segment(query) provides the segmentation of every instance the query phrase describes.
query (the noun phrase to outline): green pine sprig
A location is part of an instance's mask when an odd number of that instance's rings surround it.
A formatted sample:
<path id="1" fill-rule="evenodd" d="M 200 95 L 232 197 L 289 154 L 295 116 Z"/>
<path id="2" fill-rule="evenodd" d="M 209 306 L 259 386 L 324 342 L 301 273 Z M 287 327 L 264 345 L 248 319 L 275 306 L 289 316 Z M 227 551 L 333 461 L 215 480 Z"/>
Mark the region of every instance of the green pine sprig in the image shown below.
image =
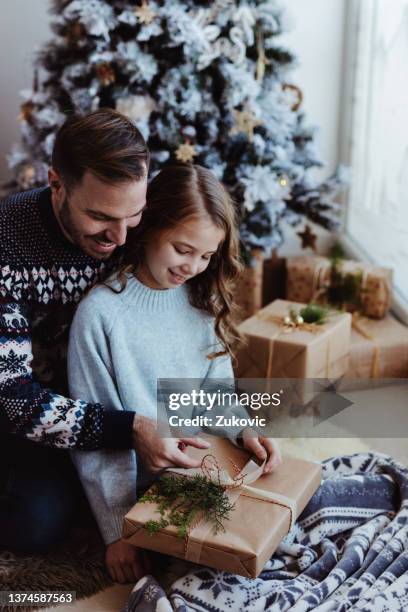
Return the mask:
<path id="1" fill-rule="evenodd" d="M 300 310 L 300 315 L 303 319 L 305 323 L 320 325 L 323 325 L 327 320 L 327 318 L 330 312 L 330 309 L 318 304 L 310 303 L 305 307 Z"/>
<path id="2" fill-rule="evenodd" d="M 322 325 L 326 322 L 328 317 L 330 313 L 330 308 L 317 304 L 311 303 L 299 310 L 295 308 L 291 308 L 289 312 L 289 316 L 291 320 L 295 325 L 299 323 L 299 318 L 302 323 L 314 324 L 318 325 Z"/>
<path id="3" fill-rule="evenodd" d="M 151 519 L 144 524 L 149 535 L 153 535 L 162 529 L 170 525 L 177 527 L 178 537 L 183 538 L 187 536 L 189 530 L 197 517 L 202 516 L 212 524 L 213 532 L 226 531 L 222 521 L 229 520 L 229 513 L 236 507 L 229 500 L 224 487 L 207 479 L 204 475 L 199 474 L 189 478 L 180 477 L 169 475 L 161 478 L 138 500 L 143 503 L 150 502 L 157 504 L 157 512 L 161 515 L 158 520 Z"/>

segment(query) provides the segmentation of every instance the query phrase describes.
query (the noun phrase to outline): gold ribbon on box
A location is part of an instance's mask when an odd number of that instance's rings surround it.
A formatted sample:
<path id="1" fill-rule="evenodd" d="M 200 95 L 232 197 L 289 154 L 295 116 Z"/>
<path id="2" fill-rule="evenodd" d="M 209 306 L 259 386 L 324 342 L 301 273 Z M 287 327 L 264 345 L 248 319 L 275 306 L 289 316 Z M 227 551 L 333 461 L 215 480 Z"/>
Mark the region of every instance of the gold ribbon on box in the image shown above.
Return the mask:
<path id="1" fill-rule="evenodd" d="M 380 348 L 376 340 L 375 336 L 366 330 L 363 324 L 364 321 L 368 321 L 367 317 L 364 317 L 358 313 L 353 313 L 352 322 L 352 327 L 361 335 L 365 338 L 373 343 L 373 355 L 370 372 L 370 376 L 373 378 L 379 378 L 380 374 Z"/>
<path id="2" fill-rule="evenodd" d="M 168 471 L 186 477 L 192 477 L 198 474 L 204 474 L 211 481 L 223 487 L 231 503 L 235 503 L 241 495 L 253 499 L 279 505 L 288 509 L 290 514 L 288 532 L 294 525 L 297 515 L 297 509 L 296 500 L 280 494 L 256 488 L 251 486 L 262 475 L 266 459 L 260 466 L 251 459 L 246 463 L 242 469 L 236 468 L 236 473 L 233 477 L 224 469 L 219 468 L 216 458 L 212 455 L 206 455 L 202 461 L 201 468 L 168 468 Z M 201 517 L 194 527 L 190 529 L 185 542 L 185 559 L 197 564 L 200 560 L 203 543 L 209 532 L 213 528 L 211 524 L 205 521 L 205 517 Z"/>

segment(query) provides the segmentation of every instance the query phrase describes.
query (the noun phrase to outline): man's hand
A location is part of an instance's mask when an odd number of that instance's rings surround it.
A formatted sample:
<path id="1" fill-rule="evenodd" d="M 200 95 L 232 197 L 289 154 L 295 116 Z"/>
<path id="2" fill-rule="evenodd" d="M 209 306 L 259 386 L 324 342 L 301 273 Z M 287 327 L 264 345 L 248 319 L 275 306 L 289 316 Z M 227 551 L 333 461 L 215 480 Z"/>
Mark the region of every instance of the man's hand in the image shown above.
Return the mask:
<path id="1" fill-rule="evenodd" d="M 163 438 L 158 435 L 156 424 L 153 420 L 136 414 L 133 424 L 133 432 L 134 446 L 137 453 L 146 468 L 152 473 L 156 473 L 168 467 L 195 468 L 201 466 L 201 460 L 194 460 L 188 457 L 184 451 L 187 446 L 193 446 L 197 448 L 206 449 L 210 447 L 210 443 L 198 437 L 194 438 Z"/>
<path id="2" fill-rule="evenodd" d="M 241 437 L 243 441 L 243 447 L 247 450 L 255 455 L 259 460 L 263 461 L 267 458 L 263 471 L 263 474 L 270 473 L 279 466 L 282 460 L 280 451 L 276 441 L 271 438 L 267 438 L 262 436 L 258 436 L 252 429 L 247 428 L 243 430 Z"/>
<path id="3" fill-rule="evenodd" d="M 118 582 L 122 584 L 127 583 L 135 583 L 142 577 L 151 572 L 151 568 L 150 561 L 145 551 L 137 548 L 120 539 L 110 544 L 106 548 L 105 557 L 105 561 L 110 577 L 114 582 Z"/>

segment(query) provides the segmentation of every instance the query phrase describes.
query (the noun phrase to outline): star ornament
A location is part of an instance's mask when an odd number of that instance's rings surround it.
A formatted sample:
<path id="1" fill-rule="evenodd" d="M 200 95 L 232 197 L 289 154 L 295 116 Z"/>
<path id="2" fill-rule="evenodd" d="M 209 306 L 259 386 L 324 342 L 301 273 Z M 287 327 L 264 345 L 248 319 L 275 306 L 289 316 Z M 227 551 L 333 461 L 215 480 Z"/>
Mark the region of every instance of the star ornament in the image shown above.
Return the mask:
<path id="1" fill-rule="evenodd" d="M 178 161 L 185 163 L 191 162 L 197 154 L 195 146 L 187 142 L 181 144 L 176 151 L 176 157 Z"/>
<path id="2" fill-rule="evenodd" d="M 96 68 L 96 73 L 99 80 L 103 87 L 107 87 L 115 82 L 116 78 L 115 73 L 111 65 L 107 62 L 103 62 L 98 64 Z"/>
<path id="3" fill-rule="evenodd" d="M 258 119 L 252 112 L 245 110 L 244 111 L 234 110 L 233 112 L 235 121 L 235 125 L 230 129 L 230 135 L 233 135 L 241 133 L 245 133 L 247 136 L 249 141 L 253 142 L 254 128 L 262 124 L 262 120 Z"/>
<path id="4" fill-rule="evenodd" d="M 310 248 L 316 252 L 316 245 L 317 235 L 313 233 L 312 228 L 307 224 L 302 232 L 297 232 L 297 234 L 300 238 L 302 243 L 302 249 Z"/>
<path id="5" fill-rule="evenodd" d="M 35 107 L 34 103 L 32 101 L 28 100 L 28 101 L 22 104 L 20 108 L 20 113 L 18 117 L 19 122 L 20 121 L 30 121 Z"/>
<path id="6" fill-rule="evenodd" d="M 150 24 L 154 20 L 157 15 L 149 6 L 147 0 L 142 0 L 142 5 L 135 9 L 134 13 L 136 17 L 141 24 Z"/>

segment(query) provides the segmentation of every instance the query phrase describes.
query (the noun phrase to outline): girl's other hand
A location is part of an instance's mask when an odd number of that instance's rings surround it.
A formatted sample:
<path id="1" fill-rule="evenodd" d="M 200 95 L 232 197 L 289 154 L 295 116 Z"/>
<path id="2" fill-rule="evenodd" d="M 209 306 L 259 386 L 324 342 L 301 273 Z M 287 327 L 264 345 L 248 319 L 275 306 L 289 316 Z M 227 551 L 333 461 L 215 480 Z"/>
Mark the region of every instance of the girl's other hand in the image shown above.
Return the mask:
<path id="1" fill-rule="evenodd" d="M 267 459 L 263 470 L 263 474 L 269 473 L 276 469 L 281 463 L 282 459 L 278 444 L 274 439 L 260 436 L 253 430 L 247 427 L 242 433 L 243 447 L 247 450 L 255 455 L 262 462 Z"/>
<path id="2" fill-rule="evenodd" d="M 123 584 L 128 583 L 134 583 L 144 576 L 152 571 L 150 560 L 145 551 L 133 546 L 121 539 L 107 545 L 105 556 L 105 562 L 110 576 L 113 581 Z"/>

